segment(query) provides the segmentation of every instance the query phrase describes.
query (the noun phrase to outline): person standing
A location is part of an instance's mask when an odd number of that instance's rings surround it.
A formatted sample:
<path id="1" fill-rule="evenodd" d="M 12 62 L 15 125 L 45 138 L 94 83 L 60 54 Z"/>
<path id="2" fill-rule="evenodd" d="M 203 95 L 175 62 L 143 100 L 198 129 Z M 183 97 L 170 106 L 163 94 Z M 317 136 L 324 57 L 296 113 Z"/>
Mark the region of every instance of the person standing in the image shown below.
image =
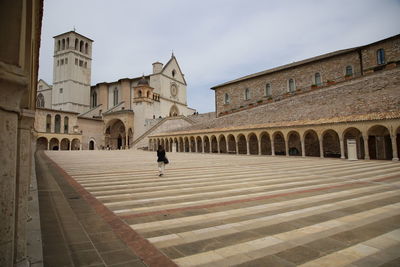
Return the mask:
<path id="1" fill-rule="evenodd" d="M 159 176 L 163 176 L 164 174 L 165 169 L 166 153 L 162 145 L 160 145 L 158 146 L 157 155 L 157 159 L 159 172 Z"/>

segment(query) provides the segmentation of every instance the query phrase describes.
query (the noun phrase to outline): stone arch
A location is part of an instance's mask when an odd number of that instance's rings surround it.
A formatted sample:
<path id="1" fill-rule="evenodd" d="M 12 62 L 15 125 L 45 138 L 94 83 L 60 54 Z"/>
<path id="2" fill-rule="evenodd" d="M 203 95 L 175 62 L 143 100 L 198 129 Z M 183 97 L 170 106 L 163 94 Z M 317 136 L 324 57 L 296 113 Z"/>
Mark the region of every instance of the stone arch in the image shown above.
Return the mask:
<path id="1" fill-rule="evenodd" d="M 89 142 L 88 146 L 89 150 L 95 150 L 95 140 L 93 139 L 92 138 Z"/>
<path id="2" fill-rule="evenodd" d="M 204 136 L 204 152 L 206 153 L 210 153 L 210 141 L 208 136 Z"/>
<path id="3" fill-rule="evenodd" d="M 41 93 L 39 93 L 37 97 L 37 101 L 36 104 L 37 102 L 37 107 L 41 107 L 44 108 L 45 104 L 45 100 L 43 94 Z"/>
<path id="4" fill-rule="evenodd" d="M 300 135 L 297 131 L 290 131 L 287 136 L 289 153 L 290 156 L 300 156 L 302 155 L 302 151 Z"/>
<path id="5" fill-rule="evenodd" d="M 175 147 L 175 151 L 178 152 L 179 152 L 179 147 L 178 138 L 175 137 L 173 140 L 174 140 Z"/>
<path id="6" fill-rule="evenodd" d="M 339 136 L 337 132 L 331 129 L 327 129 L 329 130 L 324 131 L 322 135 L 323 149 L 323 153 L 324 157 L 339 158 L 341 157 L 340 146 L 340 141 Z"/>
<path id="7" fill-rule="evenodd" d="M 184 152 L 189 152 L 189 141 L 188 137 L 185 137 L 184 140 Z"/>
<path id="8" fill-rule="evenodd" d="M 199 153 L 203 152 L 203 144 L 202 140 L 200 136 L 197 136 L 196 138 L 197 150 Z"/>
<path id="9" fill-rule="evenodd" d="M 228 153 L 237 154 L 236 147 L 236 142 L 235 137 L 231 134 L 230 133 L 227 137 L 228 142 L 227 143 Z"/>
<path id="10" fill-rule="evenodd" d="M 70 148 L 70 140 L 66 138 L 63 138 L 60 143 L 60 150 L 69 150 Z"/>
<path id="11" fill-rule="evenodd" d="M 237 137 L 238 141 L 237 140 L 238 144 L 238 154 L 247 154 L 247 143 L 246 138 L 243 134 L 239 134 Z"/>
<path id="12" fill-rule="evenodd" d="M 170 109 L 169 116 L 178 116 L 180 114 L 179 111 L 178 107 L 174 104 L 175 105 L 172 105 Z"/>
<path id="13" fill-rule="evenodd" d="M 59 145 L 59 140 L 56 138 L 51 138 L 50 141 L 50 146 L 49 144 L 50 150 L 60 150 L 59 147 L 60 143 Z"/>
<path id="14" fill-rule="evenodd" d="M 221 136 L 220 134 L 218 138 L 219 142 L 218 140 L 219 146 L 219 152 L 222 153 L 227 153 L 227 144 L 225 136 L 222 133 Z"/>
<path id="15" fill-rule="evenodd" d="M 392 160 L 393 156 L 391 136 L 388 128 L 384 126 L 380 125 L 374 125 L 368 129 L 367 134 L 368 132 L 368 145 L 369 155 L 371 159 L 386 160 Z"/>
<path id="16" fill-rule="evenodd" d="M 71 150 L 80 150 L 80 140 L 76 138 L 72 140 L 71 145 Z"/>
<path id="17" fill-rule="evenodd" d="M 353 127 L 348 127 L 343 133 L 343 137 L 345 153 L 345 157 L 348 158 L 347 141 L 349 139 L 354 139 L 356 140 L 357 154 L 357 158 L 360 159 L 364 159 L 365 157 L 364 144 L 364 139 L 363 139 L 361 131 L 357 128 Z"/>
<path id="18" fill-rule="evenodd" d="M 126 131 L 126 127 L 123 121 L 119 119 L 114 119 L 109 121 L 106 125 L 105 138 L 105 143 L 106 147 L 108 147 L 112 149 L 122 149 L 126 147 L 128 147 L 127 144 Z"/>
<path id="19" fill-rule="evenodd" d="M 196 144 L 195 139 L 192 135 L 190 138 L 190 152 L 195 152 L 196 150 Z"/>
<path id="20" fill-rule="evenodd" d="M 173 150 L 173 139 L 171 138 L 169 138 L 169 151 L 172 152 Z"/>
<path id="21" fill-rule="evenodd" d="M 286 155 L 285 142 L 284 135 L 279 131 L 273 133 L 273 139 L 275 155 Z"/>
<path id="22" fill-rule="evenodd" d="M 260 135 L 261 149 L 261 155 L 272 155 L 272 151 L 270 135 L 266 132 L 262 132 Z"/>
<path id="23" fill-rule="evenodd" d="M 179 152 L 184 152 L 184 141 L 182 137 L 179 137 Z"/>
<path id="24" fill-rule="evenodd" d="M 256 135 L 257 134 L 251 133 L 247 136 L 249 148 L 249 154 L 254 155 L 258 155 L 259 153 L 258 139 Z"/>
<path id="25" fill-rule="evenodd" d="M 211 153 L 218 153 L 218 143 L 217 139 L 215 135 L 212 135 L 211 138 Z"/>
<path id="26" fill-rule="evenodd" d="M 160 144 L 164 149 L 165 151 L 165 140 L 162 138 L 160 142 Z"/>
<path id="27" fill-rule="evenodd" d="M 36 149 L 39 150 L 47 150 L 48 148 L 48 142 L 47 138 L 43 137 L 39 137 L 36 142 Z"/>
<path id="28" fill-rule="evenodd" d="M 398 127 L 395 133 L 395 135 L 396 137 L 395 136 L 397 151 L 397 158 L 400 158 L 400 127 Z"/>
<path id="29" fill-rule="evenodd" d="M 305 154 L 306 156 L 310 156 L 319 157 L 320 155 L 320 150 L 319 139 L 317 133 L 313 130 L 309 130 L 304 133 L 304 140 Z"/>

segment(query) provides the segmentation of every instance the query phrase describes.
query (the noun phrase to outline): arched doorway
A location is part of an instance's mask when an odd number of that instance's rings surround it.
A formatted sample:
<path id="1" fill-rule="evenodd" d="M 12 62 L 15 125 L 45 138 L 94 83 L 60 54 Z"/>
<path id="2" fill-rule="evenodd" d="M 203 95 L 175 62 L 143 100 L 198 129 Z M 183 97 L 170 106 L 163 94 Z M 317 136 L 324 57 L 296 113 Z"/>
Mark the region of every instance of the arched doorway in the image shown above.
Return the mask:
<path id="1" fill-rule="evenodd" d="M 369 155 L 371 159 L 386 160 L 392 160 L 393 156 L 392 145 L 391 139 L 389 131 L 385 126 L 377 125 L 372 127 L 368 131 L 368 141 Z"/>
<path id="2" fill-rule="evenodd" d="M 305 147 L 305 154 L 306 156 L 310 156 L 319 157 L 320 155 L 319 139 L 317 134 L 315 131 L 311 130 L 310 130 L 306 132 L 304 137 Z"/>
<path id="3" fill-rule="evenodd" d="M 179 111 L 178 107 L 174 104 L 175 105 L 172 105 L 170 109 L 169 116 L 177 116 L 179 115 Z"/>
<path id="4" fill-rule="evenodd" d="M 291 131 L 288 135 L 288 139 L 289 155 L 292 156 L 301 156 L 302 154 L 301 142 L 299 133 L 295 131 Z"/>
<path id="5" fill-rule="evenodd" d="M 36 149 L 39 150 L 47 150 L 48 148 L 48 142 L 47 138 L 43 137 L 39 137 L 36 142 Z"/>
<path id="6" fill-rule="evenodd" d="M 364 144 L 364 140 L 362 136 L 361 131 L 356 128 L 352 127 L 351 128 L 347 128 L 344 132 L 343 136 L 345 152 L 345 157 L 348 158 L 347 144 L 347 140 L 350 139 L 354 139 L 356 142 L 357 154 L 357 158 L 360 159 L 364 159 L 365 157 Z"/>
<path id="7" fill-rule="evenodd" d="M 117 119 L 114 119 L 107 123 L 105 135 L 106 147 L 108 147 L 112 149 L 123 149 L 127 147 L 126 128 L 124 124 L 121 120 Z"/>
<path id="8" fill-rule="evenodd" d="M 242 134 L 241 133 L 238 137 L 238 154 L 247 154 L 247 144 L 245 136 Z"/>
<path id="9" fill-rule="evenodd" d="M 93 140 L 92 139 L 89 143 L 89 150 L 94 150 L 95 144 Z"/>
<path id="10" fill-rule="evenodd" d="M 228 153 L 235 154 L 237 153 L 236 148 L 236 143 L 235 138 L 231 133 L 230 136 L 229 134 L 227 138 L 228 140 Z"/>
<path id="11" fill-rule="evenodd" d="M 285 140 L 283 135 L 281 132 L 277 132 L 273 134 L 274 146 L 275 155 L 286 155 L 285 148 Z"/>
<path id="12" fill-rule="evenodd" d="M 261 154 L 264 155 L 272 155 L 271 140 L 269 134 L 265 132 L 264 131 L 261 135 L 260 141 L 261 143 Z"/>
<path id="13" fill-rule="evenodd" d="M 218 145 L 217 140 L 215 136 L 212 136 L 211 139 L 211 152 L 214 153 L 218 153 Z"/>
<path id="14" fill-rule="evenodd" d="M 75 138 L 75 139 L 72 140 L 71 145 L 71 150 L 80 150 L 80 140 Z"/>
<path id="15" fill-rule="evenodd" d="M 325 131 L 322 136 L 323 140 L 323 153 L 324 157 L 339 158 L 341 157 L 339 135 L 335 131 L 330 129 L 330 130 Z"/>
<path id="16" fill-rule="evenodd" d="M 248 137 L 249 141 L 249 153 L 252 155 L 258 155 L 258 141 L 257 137 L 254 133 L 250 133 Z"/>

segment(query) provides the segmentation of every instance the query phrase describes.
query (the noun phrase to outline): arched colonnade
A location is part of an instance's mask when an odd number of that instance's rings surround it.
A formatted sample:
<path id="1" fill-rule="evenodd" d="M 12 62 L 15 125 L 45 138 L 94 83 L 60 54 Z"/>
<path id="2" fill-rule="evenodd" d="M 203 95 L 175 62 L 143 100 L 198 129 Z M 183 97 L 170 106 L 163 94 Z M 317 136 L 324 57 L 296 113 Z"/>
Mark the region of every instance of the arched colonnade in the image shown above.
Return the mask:
<path id="1" fill-rule="evenodd" d="M 348 125 L 340 125 L 307 127 L 266 129 L 251 130 L 247 129 L 240 131 L 207 133 L 201 134 L 189 134 L 181 133 L 169 136 L 155 136 L 149 137 L 149 150 L 155 151 L 159 145 L 163 145 L 168 152 L 221 153 L 256 155 L 288 156 L 317 157 L 348 158 L 347 141 L 349 138 L 355 140 L 358 159 L 373 159 L 398 160 L 400 147 L 400 122 L 374 123 L 373 122 Z"/>

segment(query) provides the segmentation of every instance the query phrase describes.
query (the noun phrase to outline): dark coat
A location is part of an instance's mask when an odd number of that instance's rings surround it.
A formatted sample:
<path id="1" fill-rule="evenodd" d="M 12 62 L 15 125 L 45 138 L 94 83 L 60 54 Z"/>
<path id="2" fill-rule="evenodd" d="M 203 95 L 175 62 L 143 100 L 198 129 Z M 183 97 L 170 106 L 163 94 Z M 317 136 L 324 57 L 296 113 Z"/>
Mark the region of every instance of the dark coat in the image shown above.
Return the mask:
<path id="1" fill-rule="evenodd" d="M 166 154 L 165 150 L 164 149 L 160 151 L 157 151 L 157 162 L 164 162 Z"/>

